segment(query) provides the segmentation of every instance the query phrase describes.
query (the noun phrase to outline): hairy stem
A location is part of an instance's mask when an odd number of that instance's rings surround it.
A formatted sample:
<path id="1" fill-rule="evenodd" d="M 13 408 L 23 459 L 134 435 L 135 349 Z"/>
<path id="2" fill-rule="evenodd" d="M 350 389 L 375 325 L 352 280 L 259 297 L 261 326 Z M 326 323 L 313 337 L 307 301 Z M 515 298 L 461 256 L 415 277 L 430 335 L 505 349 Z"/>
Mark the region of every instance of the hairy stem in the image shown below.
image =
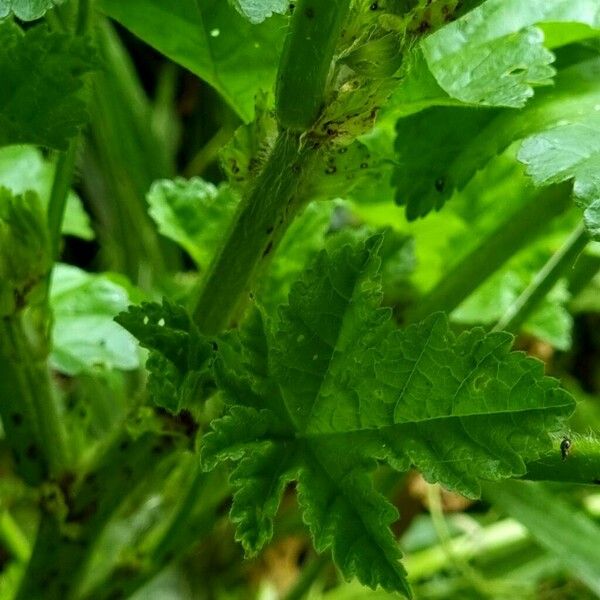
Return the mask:
<path id="1" fill-rule="evenodd" d="M 561 444 L 564 438 L 555 439 L 554 448 L 547 452 L 538 459 L 527 464 L 527 472 L 522 478 L 527 480 L 569 482 L 575 483 L 600 485 L 600 442 L 595 436 L 575 434 L 569 438 L 570 446 L 568 451 L 561 451 Z"/>
<path id="2" fill-rule="evenodd" d="M 69 463 L 67 434 L 50 378 L 47 362 L 49 348 L 50 312 L 47 305 L 51 274 L 46 277 L 44 297 L 36 301 L 35 305 L 3 318 L 0 323 L 0 388 L 3 392 L 0 412 L 5 430 L 19 471 L 28 484 L 37 485 L 46 478 L 58 476 Z M 70 143 L 66 152 L 60 154 L 57 163 L 47 211 L 48 234 L 53 258 L 58 255 L 65 207 L 74 172 L 78 141 L 76 137 Z M 87 21 L 87 16 L 77 23 L 77 33 L 83 35 Z M 89 0 L 81 0 L 78 15 L 83 11 L 87 13 Z"/>
<path id="3" fill-rule="evenodd" d="M 529 285 L 509 308 L 494 328 L 494 331 L 517 331 L 540 302 L 552 289 L 565 272 L 572 267 L 579 254 L 583 251 L 589 240 L 588 232 L 582 222 L 572 233 L 561 248 L 553 255 L 536 275 Z"/>
<path id="4" fill-rule="evenodd" d="M 26 333 L 20 314 L 0 319 L 0 394 L 2 398 L 0 409 L 5 432 L 14 455 L 17 468 L 27 483 L 37 485 L 45 478 L 58 475 L 68 464 L 67 435 L 60 414 L 56 398 L 53 393 L 47 363 L 47 350 L 43 341 L 40 348 Z"/>
<path id="5" fill-rule="evenodd" d="M 267 263 L 286 229 L 305 203 L 297 192 L 314 158 L 318 152 L 301 144 L 299 135 L 283 131 L 279 136 L 263 169 L 250 192 L 243 199 L 233 222 L 218 253 L 203 280 L 203 284 L 193 312 L 194 318 L 201 331 L 209 334 L 216 333 L 229 326 L 240 313 L 248 299 L 248 295 L 258 274 Z"/>

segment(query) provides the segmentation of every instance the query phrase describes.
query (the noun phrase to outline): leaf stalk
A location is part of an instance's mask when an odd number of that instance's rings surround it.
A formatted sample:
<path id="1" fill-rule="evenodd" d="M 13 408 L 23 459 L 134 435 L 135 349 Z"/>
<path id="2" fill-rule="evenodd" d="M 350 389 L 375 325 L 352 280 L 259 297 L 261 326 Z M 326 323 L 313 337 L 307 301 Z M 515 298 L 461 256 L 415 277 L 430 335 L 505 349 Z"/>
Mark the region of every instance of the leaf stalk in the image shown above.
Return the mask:
<path id="1" fill-rule="evenodd" d="M 568 269 L 572 268 L 578 256 L 585 248 L 590 238 L 584 224 L 580 223 L 571 234 L 560 249 L 553 255 L 536 275 L 529 285 L 510 307 L 494 327 L 494 331 L 509 331 L 516 332 L 526 320 L 540 302 L 551 290 Z"/>

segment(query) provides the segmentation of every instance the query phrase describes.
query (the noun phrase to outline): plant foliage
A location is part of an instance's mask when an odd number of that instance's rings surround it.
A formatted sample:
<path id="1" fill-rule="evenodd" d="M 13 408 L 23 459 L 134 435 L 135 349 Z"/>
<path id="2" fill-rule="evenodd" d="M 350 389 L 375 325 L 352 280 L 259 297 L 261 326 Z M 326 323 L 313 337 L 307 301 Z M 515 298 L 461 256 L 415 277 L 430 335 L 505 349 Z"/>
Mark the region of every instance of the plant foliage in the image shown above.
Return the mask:
<path id="1" fill-rule="evenodd" d="M 600 307 L 600 10 L 597 0 L 171 0 L 0 0 L 0 598 L 50 599 L 309 597 L 318 599 L 504 597 L 598 593 L 598 497 L 592 490 L 600 475 L 598 314 Z M 451 505 L 476 508 L 468 516 L 444 514 Z M 281 569 L 277 556 L 297 553 Z"/>

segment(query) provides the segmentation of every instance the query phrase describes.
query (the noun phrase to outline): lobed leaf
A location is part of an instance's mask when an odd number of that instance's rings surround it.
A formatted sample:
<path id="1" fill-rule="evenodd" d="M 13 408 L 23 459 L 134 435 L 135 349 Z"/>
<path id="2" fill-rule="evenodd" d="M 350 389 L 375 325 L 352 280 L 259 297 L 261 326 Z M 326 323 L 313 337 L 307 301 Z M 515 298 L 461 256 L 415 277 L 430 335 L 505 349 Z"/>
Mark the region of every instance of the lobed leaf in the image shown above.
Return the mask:
<path id="1" fill-rule="evenodd" d="M 533 86 L 549 84 L 555 72 L 550 65 L 554 55 L 543 47 L 543 35 L 540 30 L 530 26 L 541 23 L 582 23 L 594 28 L 600 28 L 600 13 L 594 0 L 531 0 L 524 2 L 517 0 L 488 0 L 481 5 L 423 40 L 421 47 L 429 68 L 439 84 L 450 96 L 468 104 L 492 106 L 522 107 L 533 94 Z"/>
<path id="2" fill-rule="evenodd" d="M 84 75 L 95 67 L 95 57 L 88 40 L 50 31 L 44 26 L 33 27 L 24 32 L 11 21 L 0 22 L 0 71 L 3 75 L 3 83 L 0 89 L 0 146 L 14 144 L 33 144 L 61 150 L 66 149 L 69 139 L 75 136 L 87 118 L 84 102 L 80 98 Z"/>
<path id="3" fill-rule="evenodd" d="M 456 189 L 462 189 L 482 167 L 516 141 L 556 127 L 563 123 L 583 122 L 588 114 L 594 114 L 596 106 L 600 105 L 600 87 L 598 83 L 600 60 L 593 59 L 568 68 L 558 74 L 554 89 L 541 91 L 520 111 L 509 110 L 473 109 L 458 107 L 436 107 L 397 121 L 396 147 L 398 163 L 394 176 L 394 183 L 397 188 L 396 202 L 406 205 L 407 216 L 412 219 L 425 215 L 433 209 L 439 210 Z M 431 148 L 435 148 L 435 160 L 431 160 Z"/>
<path id="4" fill-rule="evenodd" d="M 396 127 L 397 135 L 395 145 L 398 163 L 392 180 L 396 190 L 396 202 L 406 205 L 406 215 L 409 220 L 424 216 L 432 210 L 440 210 L 456 188 L 462 188 L 481 165 L 472 166 L 463 160 L 457 159 L 469 151 L 469 145 L 476 143 L 478 134 L 491 122 L 496 113 L 491 110 L 474 110 L 463 107 L 449 107 L 447 108 L 432 108 L 398 121 Z M 430 135 L 423 135 L 424 130 L 433 133 L 435 139 L 433 144 Z M 469 167 L 473 167 L 463 179 L 462 173 Z M 481 159 L 478 155 L 475 160 Z"/>
<path id="5" fill-rule="evenodd" d="M 600 27 L 600 17 L 594 0 L 559 0 L 555 2 L 536 0 L 525 3 L 515 0 L 488 0 L 471 11 L 467 5 L 461 8 L 463 17 L 434 32 L 405 53 L 401 81 L 385 109 L 388 115 L 405 116 L 436 106 L 523 107 L 532 95 L 536 86 L 549 84 L 555 72 L 550 65 L 554 55 L 545 48 L 557 48 L 592 36 Z M 446 12 L 446 20 L 450 21 L 450 15 Z"/>
<path id="6" fill-rule="evenodd" d="M 187 180 L 179 178 L 175 180 L 159 180 L 152 185 L 147 197 L 150 215 L 157 224 L 160 232 L 177 243 L 188 252 L 200 268 L 207 268 L 224 231 L 228 228 L 239 199 L 226 185 L 218 188 L 200 178 Z"/>
<path id="7" fill-rule="evenodd" d="M 232 5 L 253 24 L 257 24 L 262 22 L 276 13 L 283 14 L 288 10 L 290 4 L 288 0 L 229 0 Z"/>
<path id="8" fill-rule="evenodd" d="M 454 336 L 444 315 L 436 314 L 404 330 L 395 329 L 387 309 L 380 308 L 379 253 L 381 236 L 347 244 L 348 236 L 336 236 L 292 288 L 288 305 L 282 308 L 276 324 L 262 323 L 266 333 L 257 336 L 258 321 L 254 320 L 252 338 L 265 340 L 252 348 L 254 357 L 261 347 L 265 357 L 261 369 L 239 374 L 239 353 L 229 365 L 225 352 L 220 358 L 229 383 L 224 389 L 231 407 L 229 414 L 213 423 L 214 432 L 206 436 L 202 457 L 207 468 L 224 459 L 239 462 L 230 479 L 236 491 L 232 512 L 238 526 L 238 535 L 247 551 L 256 553 L 271 536 L 273 516 L 286 483 L 297 479 L 299 502 L 319 553 L 331 547 L 335 561 L 346 578 L 357 576 L 364 584 L 410 594 L 398 548 L 388 526 L 397 518 L 395 508 L 373 489 L 370 474 L 379 459 L 402 471 L 415 464 L 428 479 L 475 498 L 480 492 L 480 479 L 495 480 L 525 474 L 525 463 L 551 444 L 548 434 L 572 411 L 573 401 L 555 380 L 544 376 L 542 363 L 510 350 L 512 336 L 503 333 L 489 334 L 479 328 Z"/>
<path id="9" fill-rule="evenodd" d="M 145 367 L 149 372 L 148 391 L 153 402 L 175 414 L 199 402 L 213 385 L 211 366 L 213 351 L 211 343 L 199 333 L 184 308 L 163 300 L 162 304 L 144 302 L 139 306 L 130 306 L 127 311 L 116 316 L 115 321 L 136 337 L 142 347 L 151 351 Z"/>
<path id="10" fill-rule="evenodd" d="M 524 139 L 517 157 L 527 165 L 527 171 L 536 185 L 542 186 L 569 180 L 574 180 L 573 192 L 576 202 L 584 208 L 584 220 L 592 238 L 600 241 L 600 119 L 600 104 L 588 113 L 573 114 L 556 126 Z"/>
<path id="11" fill-rule="evenodd" d="M 18 18 L 25 21 L 31 21 L 42 17 L 49 10 L 58 5 L 62 4 L 66 0 L 0 0 L 0 18 L 4 18 L 12 13 Z"/>

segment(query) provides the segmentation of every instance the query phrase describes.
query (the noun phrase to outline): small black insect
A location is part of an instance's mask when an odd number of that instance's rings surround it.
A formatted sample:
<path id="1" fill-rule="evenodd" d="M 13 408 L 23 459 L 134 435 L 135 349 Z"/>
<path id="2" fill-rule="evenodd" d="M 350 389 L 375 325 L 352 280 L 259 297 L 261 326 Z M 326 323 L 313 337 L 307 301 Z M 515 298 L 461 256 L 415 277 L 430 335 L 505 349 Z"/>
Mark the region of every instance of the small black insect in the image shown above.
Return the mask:
<path id="1" fill-rule="evenodd" d="M 564 461 L 568 457 L 570 450 L 572 444 L 570 439 L 569 438 L 565 436 L 561 442 L 560 447 L 562 459 Z"/>

